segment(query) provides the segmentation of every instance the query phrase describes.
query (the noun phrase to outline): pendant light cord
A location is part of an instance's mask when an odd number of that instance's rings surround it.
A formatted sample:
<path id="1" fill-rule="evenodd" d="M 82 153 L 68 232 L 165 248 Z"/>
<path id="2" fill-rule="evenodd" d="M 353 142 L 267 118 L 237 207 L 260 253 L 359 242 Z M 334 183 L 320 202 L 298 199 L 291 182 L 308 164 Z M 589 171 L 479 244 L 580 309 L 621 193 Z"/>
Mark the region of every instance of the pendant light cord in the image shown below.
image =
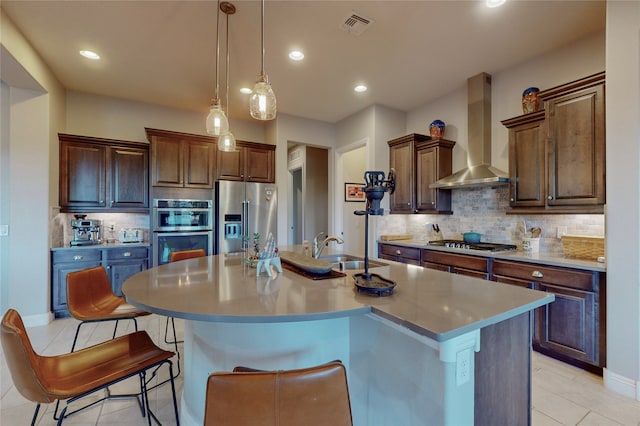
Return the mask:
<path id="1" fill-rule="evenodd" d="M 229 117 L 229 64 L 230 60 L 229 49 L 229 13 L 225 13 L 226 17 L 226 99 L 227 117 Z"/>
<path id="2" fill-rule="evenodd" d="M 220 35 L 219 32 L 219 22 L 220 4 L 220 0 L 217 0 L 217 10 L 216 33 L 216 65 L 215 78 L 216 82 L 215 91 L 215 95 L 214 99 L 219 102 L 219 49 L 220 51 L 219 42 Z"/>
<path id="3" fill-rule="evenodd" d="M 262 0 L 261 5 L 261 46 L 262 50 L 261 55 L 261 75 L 265 76 L 265 68 L 264 64 L 265 60 L 264 36 L 264 27 L 265 5 L 265 0 Z"/>

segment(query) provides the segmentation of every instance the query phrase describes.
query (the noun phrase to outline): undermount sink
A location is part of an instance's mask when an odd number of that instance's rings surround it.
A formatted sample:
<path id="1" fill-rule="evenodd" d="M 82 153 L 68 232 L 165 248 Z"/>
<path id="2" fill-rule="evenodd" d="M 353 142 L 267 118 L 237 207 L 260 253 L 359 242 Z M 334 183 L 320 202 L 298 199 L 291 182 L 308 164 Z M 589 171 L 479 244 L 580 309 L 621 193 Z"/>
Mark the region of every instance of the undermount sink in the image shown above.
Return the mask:
<path id="1" fill-rule="evenodd" d="M 345 254 L 339 254 L 334 255 L 330 255 L 320 256 L 319 259 L 330 263 L 334 264 L 333 268 L 341 271 L 348 270 L 364 269 L 365 265 L 364 258 L 356 256 Z M 388 266 L 388 264 L 379 261 L 369 260 L 369 268 Z"/>

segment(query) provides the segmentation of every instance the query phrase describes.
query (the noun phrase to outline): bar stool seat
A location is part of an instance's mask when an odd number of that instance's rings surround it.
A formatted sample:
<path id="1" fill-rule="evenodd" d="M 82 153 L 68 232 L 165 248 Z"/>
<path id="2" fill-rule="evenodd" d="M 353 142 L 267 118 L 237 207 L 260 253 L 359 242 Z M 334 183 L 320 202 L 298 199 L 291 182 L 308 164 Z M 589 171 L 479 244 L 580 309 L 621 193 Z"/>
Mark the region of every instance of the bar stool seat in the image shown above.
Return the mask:
<path id="1" fill-rule="evenodd" d="M 137 397 L 138 394 L 126 395 L 109 395 L 67 414 L 70 403 L 128 378 L 138 375 L 140 379 L 142 401 L 138 400 L 143 416 L 148 415 L 149 425 L 152 417 L 159 423 L 157 418 L 150 410 L 145 377 L 145 372 L 152 368 L 157 368 L 164 364 L 168 365 L 173 397 L 174 410 L 177 424 L 179 424 L 178 410 L 170 358 L 174 356 L 173 352 L 163 350 L 155 345 L 146 332 L 142 331 L 129 334 L 70 353 L 54 356 L 42 356 L 34 351 L 21 317 L 17 311 L 9 309 L 2 318 L 1 333 L 1 342 L 7 364 L 14 384 L 19 393 L 27 399 L 37 403 L 31 425 L 35 424 L 41 403 L 68 400 L 57 418 L 59 426 L 65 418 L 100 401 L 119 396 Z"/>
<path id="2" fill-rule="evenodd" d="M 119 320 L 133 320 L 137 332 L 137 318 L 151 314 L 127 303 L 125 299 L 114 294 L 105 269 L 102 265 L 91 268 L 67 273 L 67 307 L 71 316 L 79 321 L 70 352 L 74 352 L 80 329 L 85 323 L 111 321 L 115 321 L 114 329 L 112 338 L 115 338 Z"/>
<path id="3" fill-rule="evenodd" d="M 251 425 L 272 426 L 292 426 L 296 425 L 315 426 L 352 426 L 352 418 L 346 371 L 344 366 L 339 360 L 318 366 L 293 370 L 269 371 L 260 371 L 245 367 L 236 367 L 233 372 L 215 372 L 208 376 L 204 426 L 247 426 Z"/>

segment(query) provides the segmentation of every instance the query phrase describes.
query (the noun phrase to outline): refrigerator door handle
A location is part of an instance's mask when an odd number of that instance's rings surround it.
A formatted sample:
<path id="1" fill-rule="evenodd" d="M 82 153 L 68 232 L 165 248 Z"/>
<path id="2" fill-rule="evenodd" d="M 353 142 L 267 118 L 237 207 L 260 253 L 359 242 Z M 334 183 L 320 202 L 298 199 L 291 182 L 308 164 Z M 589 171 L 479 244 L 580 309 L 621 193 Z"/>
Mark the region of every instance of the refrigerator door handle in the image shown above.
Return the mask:
<path id="1" fill-rule="evenodd" d="M 248 200 L 242 200 L 243 208 L 243 215 L 242 219 L 243 223 L 243 239 L 242 246 L 245 251 L 248 251 L 249 245 L 250 236 L 249 223 L 249 204 Z"/>

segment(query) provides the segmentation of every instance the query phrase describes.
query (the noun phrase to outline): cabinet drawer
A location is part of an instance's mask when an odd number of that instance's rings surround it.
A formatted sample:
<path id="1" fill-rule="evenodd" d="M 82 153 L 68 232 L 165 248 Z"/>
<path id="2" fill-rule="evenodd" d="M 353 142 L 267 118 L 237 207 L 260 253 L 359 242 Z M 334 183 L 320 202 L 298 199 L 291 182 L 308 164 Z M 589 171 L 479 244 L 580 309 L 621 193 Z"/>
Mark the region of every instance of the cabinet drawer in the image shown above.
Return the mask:
<path id="1" fill-rule="evenodd" d="M 117 248 L 106 250 L 106 256 L 108 260 L 116 260 L 121 259 L 125 260 L 129 259 L 133 259 L 148 258 L 148 249 L 145 247 L 131 247 L 129 248 Z"/>
<path id="2" fill-rule="evenodd" d="M 83 250 L 69 250 L 57 251 L 53 252 L 53 263 L 80 262 L 86 262 L 101 261 L 102 257 L 102 251 L 99 249 L 85 249 Z"/>
<path id="3" fill-rule="evenodd" d="M 472 256 L 448 253 L 430 250 L 424 250 L 422 257 L 422 262 L 437 263 L 465 269 L 486 272 L 488 271 L 488 259 L 483 257 Z"/>
<path id="4" fill-rule="evenodd" d="M 392 256 L 397 256 L 410 259 L 416 260 L 420 260 L 420 248 L 414 248 L 392 245 L 380 244 L 380 250 L 381 254 Z"/>
<path id="5" fill-rule="evenodd" d="M 597 275 L 593 272 L 564 268 L 553 267 L 540 265 L 499 260 L 494 260 L 492 272 L 496 275 L 506 276 L 526 280 L 553 284 L 591 291 L 598 291 L 598 284 Z"/>

